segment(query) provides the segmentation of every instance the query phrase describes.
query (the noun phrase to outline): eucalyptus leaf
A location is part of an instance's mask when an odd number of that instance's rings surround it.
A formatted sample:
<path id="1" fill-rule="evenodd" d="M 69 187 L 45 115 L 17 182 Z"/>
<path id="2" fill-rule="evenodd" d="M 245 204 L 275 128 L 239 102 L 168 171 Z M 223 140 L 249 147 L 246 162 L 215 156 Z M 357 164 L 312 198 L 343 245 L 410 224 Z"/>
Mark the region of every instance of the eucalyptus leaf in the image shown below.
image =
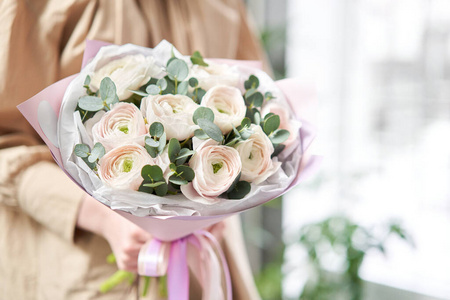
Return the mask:
<path id="1" fill-rule="evenodd" d="M 233 190 L 229 191 L 227 194 L 228 199 L 238 200 L 244 198 L 251 190 L 251 185 L 249 182 L 245 181 L 238 181 Z"/>
<path id="2" fill-rule="evenodd" d="M 162 181 L 164 180 L 163 173 L 160 167 L 156 165 L 146 165 L 142 168 L 141 173 L 141 175 L 144 179 L 144 181 L 154 183 L 152 182 Z"/>
<path id="3" fill-rule="evenodd" d="M 158 122 L 155 122 L 150 125 L 149 132 L 151 136 L 155 136 L 159 138 L 164 134 L 164 127 L 162 123 Z"/>
<path id="4" fill-rule="evenodd" d="M 203 59 L 203 58 L 199 51 L 195 51 L 190 58 L 191 62 L 194 64 L 200 65 L 201 66 L 205 66 L 205 67 L 209 66 Z"/>
<path id="5" fill-rule="evenodd" d="M 97 142 L 91 151 L 91 153 L 88 158 L 88 161 L 92 163 L 96 162 L 99 159 L 105 154 L 105 149 L 102 144 Z"/>
<path id="6" fill-rule="evenodd" d="M 197 88 L 197 101 L 199 104 L 206 93 L 206 90 L 205 90 L 201 88 Z"/>
<path id="7" fill-rule="evenodd" d="M 88 167 L 92 170 L 96 170 L 97 166 L 98 165 L 94 162 L 89 162 L 88 158 L 86 157 L 81 159 L 88 165 Z"/>
<path id="8" fill-rule="evenodd" d="M 189 69 L 188 66 L 185 61 L 184 61 L 180 59 L 174 59 L 169 62 L 169 63 L 166 70 L 170 79 L 179 81 L 183 81 L 187 77 L 189 73 Z"/>
<path id="9" fill-rule="evenodd" d="M 162 89 L 160 90 L 164 90 L 166 89 L 168 84 L 167 85 L 167 80 L 164 78 L 162 78 L 158 80 L 156 84 L 158 86 Z"/>
<path id="10" fill-rule="evenodd" d="M 268 135 L 269 135 L 277 129 L 279 129 L 278 128 L 280 124 L 280 117 L 277 115 L 273 115 L 271 116 L 265 120 L 263 127 L 264 132 Z"/>
<path id="11" fill-rule="evenodd" d="M 272 143 L 275 144 L 280 144 L 286 141 L 289 137 L 290 133 L 288 130 L 282 129 L 277 129 L 279 130 L 275 130 L 271 136 L 269 137 Z"/>
<path id="12" fill-rule="evenodd" d="M 201 129 L 196 129 L 194 132 L 195 137 L 199 138 L 197 139 L 205 140 L 209 138 L 209 136 Z"/>
<path id="13" fill-rule="evenodd" d="M 259 84 L 259 79 L 254 75 L 250 75 L 250 76 L 248 80 L 244 82 L 244 86 L 246 90 L 253 89 L 251 88 L 255 89 L 258 88 Z"/>
<path id="14" fill-rule="evenodd" d="M 271 92 L 266 92 L 264 95 L 265 100 L 268 101 L 272 99 L 276 99 L 275 98 Z"/>
<path id="15" fill-rule="evenodd" d="M 223 136 L 221 131 L 219 127 L 208 119 L 200 118 L 202 119 L 197 119 L 197 122 L 199 126 L 209 137 L 218 142 L 222 142 L 223 140 Z"/>
<path id="16" fill-rule="evenodd" d="M 88 75 L 87 75 L 84 82 L 84 87 L 89 87 L 91 81 L 91 77 Z"/>
<path id="17" fill-rule="evenodd" d="M 103 101 L 101 98 L 93 96 L 82 96 L 78 101 L 78 106 L 82 109 L 87 111 L 91 111 L 95 112 L 100 110 L 103 109 L 104 105 Z"/>
<path id="18" fill-rule="evenodd" d="M 145 184 L 149 184 L 147 183 L 149 182 L 143 181 L 140 186 L 138 190 L 138 191 L 147 193 L 152 194 L 154 191 L 154 189 L 150 187 L 145 186 Z"/>
<path id="19" fill-rule="evenodd" d="M 171 162 L 175 162 L 177 157 L 178 156 L 181 149 L 181 148 L 180 144 L 178 140 L 174 138 L 173 138 L 171 139 L 170 139 L 168 147 L 168 155 Z"/>
<path id="20" fill-rule="evenodd" d="M 250 129 L 246 128 L 240 131 L 240 136 L 242 140 L 247 140 L 254 132 Z"/>
<path id="21" fill-rule="evenodd" d="M 187 148 L 182 148 L 179 153 L 179 155 L 175 158 L 178 159 L 179 159 L 191 156 L 191 155 L 195 154 L 195 151 L 191 150 Z"/>
<path id="22" fill-rule="evenodd" d="M 105 100 L 111 98 L 109 99 L 114 99 L 116 95 L 116 87 L 114 83 L 109 77 L 104 77 L 106 78 L 103 78 L 100 84 L 100 90 L 99 88 L 101 99 Z"/>
<path id="23" fill-rule="evenodd" d="M 246 97 L 246 102 L 248 105 L 252 105 L 256 107 L 261 107 L 263 103 L 264 99 L 263 95 L 259 92 L 254 92 L 256 93 L 252 93 L 250 96 Z"/>
<path id="24" fill-rule="evenodd" d="M 164 180 L 163 184 L 160 185 L 155 188 L 155 191 L 156 195 L 161 196 L 161 197 L 166 195 L 168 191 L 168 186 L 166 182 Z"/>
<path id="25" fill-rule="evenodd" d="M 166 184 L 165 181 L 157 181 L 159 182 L 149 183 L 144 183 L 142 184 L 143 186 L 148 187 L 154 188 L 159 186 L 163 184 Z"/>
<path id="26" fill-rule="evenodd" d="M 75 155 L 82 158 L 87 158 L 90 154 L 90 149 L 88 145 L 84 144 L 77 144 L 76 146 L 75 144 L 74 151 Z"/>
<path id="27" fill-rule="evenodd" d="M 161 154 L 163 152 L 166 145 L 166 133 L 164 132 L 160 138 L 159 140 L 158 153 Z"/>
<path id="28" fill-rule="evenodd" d="M 241 126 L 244 128 L 246 127 L 250 127 L 251 125 L 251 120 L 249 118 L 245 117 L 241 122 Z"/>
<path id="29" fill-rule="evenodd" d="M 198 119 L 205 119 L 211 121 L 209 122 L 213 122 L 214 120 L 214 113 L 210 108 L 201 106 L 194 111 L 193 117 L 193 121 L 197 126 L 198 124 Z"/>
<path id="30" fill-rule="evenodd" d="M 177 165 L 177 170 L 178 176 L 190 182 L 191 181 L 195 178 L 195 173 L 193 169 L 188 166 L 184 165 L 179 165 L 178 167 Z"/>
<path id="31" fill-rule="evenodd" d="M 190 86 L 194 88 L 198 86 L 198 80 L 196 78 L 192 77 L 188 79 L 190 80 L 188 81 Z"/>
<path id="32" fill-rule="evenodd" d="M 131 92 L 135 94 L 143 97 L 147 97 L 149 94 L 140 90 L 128 90 Z"/>
<path id="33" fill-rule="evenodd" d="M 161 90 L 161 88 L 159 86 L 152 84 L 148 86 L 147 85 L 146 92 L 150 95 L 156 95 L 160 94 Z"/>
<path id="34" fill-rule="evenodd" d="M 145 144 L 145 148 L 150 156 L 153 158 L 156 158 L 157 157 L 159 153 L 158 148 L 152 147 L 147 144 Z"/>
<path id="35" fill-rule="evenodd" d="M 186 95 L 188 91 L 188 83 L 187 81 L 183 81 L 179 83 L 177 89 L 177 94 L 184 95 Z"/>
<path id="36" fill-rule="evenodd" d="M 255 113 L 254 111 L 253 120 L 256 125 L 260 125 L 261 121 L 261 115 L 259 111 L 256 111 Z"/>
<path id="37" fill-rule="evenodd" d="M 153 138 L 147 136 L 145 139 L 145 144 L 152 148 L 158 148 L 159 146 L 159 142 L 154 140 Z"/>
<path id="38" fill-rule="evenodd" d="M 102 158 L 105 154 L 106 152 L 104 147 L 101 143 L 97 142 L 94 146 L 91 152 L 91 155 L 95 155 L 99 158 L 98 159 Z"/>
<path id="39" fill-rule="evenodd" d="M 173 175 L 169 177 L 169 182 L 170 182 L 177 185 L 184 185 L 188 184 L 188 181 L 175 175 Z"/>

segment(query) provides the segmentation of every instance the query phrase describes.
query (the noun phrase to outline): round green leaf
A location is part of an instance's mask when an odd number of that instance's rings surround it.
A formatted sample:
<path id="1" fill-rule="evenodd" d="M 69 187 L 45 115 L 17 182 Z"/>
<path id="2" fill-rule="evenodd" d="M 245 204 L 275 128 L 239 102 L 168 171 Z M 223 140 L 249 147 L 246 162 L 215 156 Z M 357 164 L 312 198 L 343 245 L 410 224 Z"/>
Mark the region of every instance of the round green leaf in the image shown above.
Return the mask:
<path id="1" fill-rule="evenodd" d="M 155 188 L 155 191 L 156 195 L 161 196 L 161 197 L 166 195 L 168 191 L 168 186 L 166 182 L 162 182 L 164 183 L 160 185 Z"/>
<path id="2" fill-rule="evenodd" d="M 203 66 L 209 66 L 203 59 L 203 58 L 199 51 L 195 51 L 190 58 L 191 62 L 194 64 L 200 65 Z"/>
<path id="3" fill-rule="evenodd" d="M 218 142 L 222 142 L 223 138 L 222 132 L 221 131 L 219 127 L 209 120 L 207 119 L 201 118 L 196 120 L 199 126 L 209 137 Z"/>
<path id="4" fill-rule="evenodd" d="M 160 138 L 159 141 L 159 145 L 157 149 L 159 154 L 161 154 L 163 152 L 166 145 L 166 133 L 164 132 Z"/>
<path id="5" fill-rule="evenodd" d="M 145 139 L 145 145 L 147 145 L 152 148 L 157 148 L 159 146 L 159 142 L 154 140 L 153 138 L 147 136 Z"/>
<path id="6" fill-rule="evenodd" d="M 274 131 L 272 135 L 270 137 L 271 142 L 274 144 L 280 144 L 286 141 L 289 137 L 290 133 L 288 130 L 283 129 L 279 129 L 275 131 Z"/>
<path id="7" fill-rule="evenodd" d="M 193 116 L 193 122 L 198 125 L 198 119 L 205 119 L 211 121 L 209 122 L 213 122 L 214 120 L 214 114 L 212 110 L 210 108 L 201 106 L 202 107 L 197 108 L 194 113 Z"/>
<path id="8" fill-rule="evenodd" d="M 240 136 L 242 140 L 247 140 L 253 133 L 254 132 L 250 129 L 247 128 L 240 131 Z"/>
<path id="9" fill-rule="evenodd" d="M 88 75 L 87 75 L 84 82 L 84 86 L 89 86 L 91 81 L 91 77 Z"/>
<path id="10" fill-rule="evenodd" d="M 145 92 L 138 90 L 128 90 L 131 92 L 135 94 L 143 97 L 147 97 L 149 94 Z"/>
<path id="11" fill-rule="evenodd" d="M 248 97 L 246 97 L 246 101 L 249 105 L 251 104 L 256 107 L 261 107 L 263 103 L 264 99 L 263 95 L 259 92 L 255 92 Z"/>
<path id="12" fill-rule="evenodd" d="M 180 144 L 178 140 L 174 138 L 170 139 L 168 147 L 168 155 L 171 162 L 175 162 L 178 155 L 181 149 L 181 148 Z"/>
<path id="13" fill-rule="evenodd" d="M 199 138 L 197 139 L 205 140 L 209 138 L 207 134 L 201 129 L 196 129 L 194 132 L 195 137 Z"/>
<path id="14" fill-rule="evenodd" d="M 188 184 L 188 181 L 184 179 L 177 176 L 177 175 L 173 175 L 169 177 L 169 182 L 170 182 L 177 185 L 183 185 Z"/>
<path id="15" fill-rule="evenodd" d="M 143 180 L 147 182 L 153 182 L 162 181 L 164 180 L 163 173 L 160 167 L 156 165 L 146 165 L 142 168 L 141 172 L 141 176 L 145 179 Z"/>
<path id="16" fill-rule="evenodd" d="M 241 122 L 241 126 L 244 128 L 245 127 L 250 127 L 251 123 L 251 120 L 249 118 L 245 117 Z"/>
<path id="17" fill-rule="evenodd" d="M 93 96 L 82 96 L 78 101 L 78 106 L 82 109 L 87 111 L 91 111 L 95 112 L 101 110 L 104 106 L 103 101 L 101 98 Z"/>
<path id="18" fill-rule="evenodd" d="M 259 79 L 254 75 L 250 75 L 250 76 L 248 80 L 244 82 L 244 86 L 246 90 L 253 89 L 251 88 L 255 89 L 258 88 L 259 84 Z"/>
<path id="19" fill-rule="evenodd" d="M 158 86 L 162 89 L 160 90 L 164 90 L 166 89 L 168 84 L 167 83 L 167 82 L 165 78 L 162 78 L 158 80 L 156 84 Z"/>
<path id="20" fill-rule="evenodd" d="M 236 200 L 244 198 L 251 190 L 251 185 L 249 182 L 245 181 L 239 181 L 232 190 L 227 193 L 227 197 L 230 199 L 236 199 Z"/>
<path id="21" fill-rule="evenodd" d="M 200 103 L 202 99 L 206 93 L 206 91 L 205 90 L 201 88 L 197 88 L 197 103 Z"/>
<path id="22" fill-rule="evenodd" d="M 195 176 L 195 171 L 194 173 L 193 169 L 188 166 L 182 165 L 178 166 L 177 165 L 177 170 L 178 176 L 190 182 L 191 181 L 193 180 Z"/>
<path id="23" fill-rule="evenodd" d="M 177 94 L 184 95 L 186 95 L 188 91 L 188 83 L 187 81 L 183 81 L 179 83 L 177 89 Z"/>
<path id="24" fill-rule="evenodd" d="M 84 144 L 77 144 L 76 146 L 75 144 L 74 151 L 75 155 L 79 157 L 84 158 L 88 157 L 90 153 L 90 149 L 88 145 Z"/>
<path id="25" fill-rule="evenodd" d="M 196 88 L 194 87 L 198 86 L 198 80 L 196 78 L 192 77 L 191 77 L 188 82 L 189 82 L 189 84 L 190 86 Z"/>
<path id="26" fill-rule="evenodd" d="M 189 73 L 189 69 L 187 63 L 180 59 L 174 59 L 172 60 L 171 60 L 167 67 L 167 72 L 170 79 L 179 81 L 183 81 L 187 77 Z"/>
<path id="27" fill-rule="evenodd" d="M 159 122 L 156 122 L 152 123 L 149 129 L 149 132 L 151 136 L 155 136 L 159 138 L 160 137 L 163 135 L 164 131 L 164 125 Z"/>
<path id="28" fill-rule="evenodd" d="M 275 131 L 279 127 L 280 123 L 280 117 L 277 115 L 273 115 L 271 116 L 265 120 L 263 127 L 264 132 L 268 135 Z"/>
<path id="29" fill-rule="evenodd" d="M 147 193 L 152 194 L 154 190 L 153 188 L 145 186 L 143 185 L 148 184 L 144 181 L 143 181 L 140 186 L 138 190 L 138 191 Z"/>
<path id="30" fill-rule="evenodd" d="M 142 185 L 146 187 L 149 187 L 154 188 L 159 186 L 163 184 L 167 184 L 163 181 L 157 181 L 159 182 L 149 183 L 143 183 Z"/>
<path id="31" fill-rule="evenodd" d="M 260 125 L 261 121 L 261 116 L 260 112 L 256 110 L 254 113 L 253 118 L 254 122 L 256 125 Z"/>
<path id="32" fill-rule="evenodd" d="M 101 99 L 105 100 L 108 99 L 114 99 L 116 95 L 116 87 L 114 83 L 109 77 L 104 77 L 106 78 L 103 78 L 100 84 L 100 93 Z"/>
<path id="33" fill-rule="evenodd" d="M 93 163 L 98 159 L 99 159 L 105 154 L 105 150 L 102 144 L 100 143 L 96 143 L 93 148 L 91 152 L 91 154 L 88 158 L 88 161 L 92 163 Z"/>
<path id="34" fill-rule="evenodd" d="M 264 98 L 268 101 L 275 98 L 271 92 L 267 92 L 264 94 Z"/>
<path id="35" fill-rule="evenodd" d="M 158 95 L 161 91 L 160 87 L 156 85 L 152 84 L 152 85 L 147 86 L 146 91 L 148 94 L 153 95 Z"/>

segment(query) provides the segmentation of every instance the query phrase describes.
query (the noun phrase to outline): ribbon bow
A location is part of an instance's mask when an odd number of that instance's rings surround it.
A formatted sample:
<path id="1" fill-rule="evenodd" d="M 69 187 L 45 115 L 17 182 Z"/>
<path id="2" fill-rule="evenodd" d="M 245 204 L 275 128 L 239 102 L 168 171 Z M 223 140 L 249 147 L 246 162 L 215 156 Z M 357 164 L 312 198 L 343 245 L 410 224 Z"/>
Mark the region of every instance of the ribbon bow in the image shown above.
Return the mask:
<path id="1" fill-rule="evenodd" d="M 229 269 L 223 252 L 218 241 L 210 232 L 201 230 L 183 238 L 170 242 L 163 242 L 156 239 L 152 239 L 143 246 L 140 251 L 138 261 L 138 271 L 140 275 L 158 277 L 167 274 L 168 300 L 189 300 L 189 274 L 188 263 L 199 281 L 203 288 L 203 300 L 213 300 L 232 299 L 232 290 Z M 224 275 L 225 281 L 225 292 L 222 283 L 222 274 Z"/>

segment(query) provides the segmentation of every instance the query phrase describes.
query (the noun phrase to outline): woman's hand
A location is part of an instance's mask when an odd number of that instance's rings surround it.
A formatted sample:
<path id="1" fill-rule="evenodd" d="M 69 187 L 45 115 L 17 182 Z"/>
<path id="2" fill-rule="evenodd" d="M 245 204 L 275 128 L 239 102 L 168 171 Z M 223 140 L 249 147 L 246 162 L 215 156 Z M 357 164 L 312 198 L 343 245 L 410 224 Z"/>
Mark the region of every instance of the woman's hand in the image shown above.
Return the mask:
<path id="1" fill-rule="evenodd" d="M 77 220 L 77 227 L 95 233 L 104 237 L 109 243 L 116 258 L 118 268 L 124 270 L 137 273 L 137 265 L 140 248 L 151 238 L 150 234 L 131 222 L 121 216 L 91 197 L 86 194 L 80 207 Z"/>

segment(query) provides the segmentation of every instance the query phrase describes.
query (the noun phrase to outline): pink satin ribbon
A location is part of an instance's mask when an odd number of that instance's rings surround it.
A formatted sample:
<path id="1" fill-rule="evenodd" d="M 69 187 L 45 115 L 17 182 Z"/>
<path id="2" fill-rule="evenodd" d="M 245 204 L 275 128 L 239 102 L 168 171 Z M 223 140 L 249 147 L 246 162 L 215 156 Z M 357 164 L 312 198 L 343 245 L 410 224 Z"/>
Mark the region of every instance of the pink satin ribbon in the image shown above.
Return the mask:
<path id="1" fill-rule="evenodd" d="M 138 262 L 138 273 L 145 276 L 158 277 L 167 274 L 168 300 L 189 300 L 189 265 L 197 272 L 196 276 L 203 287 L 203 300 L 209 300 L 232 299 L 232 292 L 231 279 L 227 262 L 224 254 L 217 239 L 208 231 L 200 230 L 186 237 L 170 242 L 162 242 L 156 239 L 152 239 L 143 246 L 140 252 Z M 225 285 L 222 284 L 222 274 L 225 280 Z"/>

